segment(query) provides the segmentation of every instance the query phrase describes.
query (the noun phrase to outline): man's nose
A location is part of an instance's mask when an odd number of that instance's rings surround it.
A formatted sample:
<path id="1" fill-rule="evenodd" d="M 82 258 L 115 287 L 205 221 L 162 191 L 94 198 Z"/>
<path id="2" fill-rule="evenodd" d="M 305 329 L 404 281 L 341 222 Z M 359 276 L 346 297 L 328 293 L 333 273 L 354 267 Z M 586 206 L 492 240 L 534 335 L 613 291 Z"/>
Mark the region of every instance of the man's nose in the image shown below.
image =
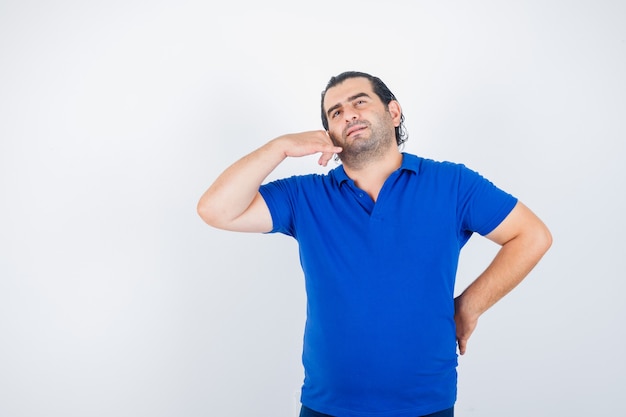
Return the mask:
<path id="1" fill-rule="evenodd" d="M 358 113 L 353 109 L 349 109 L 351 110 L 345 110 L 344 112 L 344 116 L 347 123 L 353 122 L 354 121 L 358 119 L 359 117 Z"/>

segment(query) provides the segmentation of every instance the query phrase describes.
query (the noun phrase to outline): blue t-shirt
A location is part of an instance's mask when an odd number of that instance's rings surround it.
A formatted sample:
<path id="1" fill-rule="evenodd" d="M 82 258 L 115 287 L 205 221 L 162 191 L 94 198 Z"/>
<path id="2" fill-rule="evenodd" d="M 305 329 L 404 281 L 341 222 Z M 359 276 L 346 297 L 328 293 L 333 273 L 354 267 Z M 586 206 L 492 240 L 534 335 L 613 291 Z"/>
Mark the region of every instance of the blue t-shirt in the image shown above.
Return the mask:
<path id="1" fill-rule="evenodd" d="M 456 272 L 460 250 L 474 232 L 487 235 L 513 210 L 517 200 L 475 172 L 459 164 L 433 161 L 404 153 L 402 166 L 387 179 L 375 202 L 347 176 L 342 165 L 324 175 L 314 174 L 287 178 L 263 185 L 260 191 L 270 210 L 273 221 L 273 231 L 292 236 L 297 240 L 307 296 L 307 313 L 303 351 L 305 375 L 301 398 L 303 405 L 320 412 L 340 417 L 414 417 L 452 407 L 456 399 L 457 361 L 453 298 Z"/>

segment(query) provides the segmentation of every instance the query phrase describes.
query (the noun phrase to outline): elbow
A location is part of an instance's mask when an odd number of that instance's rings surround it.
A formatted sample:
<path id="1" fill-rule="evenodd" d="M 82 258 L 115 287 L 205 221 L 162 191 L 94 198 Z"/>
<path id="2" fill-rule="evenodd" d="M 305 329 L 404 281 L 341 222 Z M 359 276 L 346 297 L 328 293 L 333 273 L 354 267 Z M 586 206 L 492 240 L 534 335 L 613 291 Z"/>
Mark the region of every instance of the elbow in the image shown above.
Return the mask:
<path id="1" fill-rule="evenodd" d="M 215 210 L 211 206 L 205 199 L 200 199 L 197 205 L 196 209 L 197 213 L 204 222 L 210 226 L 214 227 L 219 228 L 219 222 L 218 217 Z"/>
<path id="2" fill-rule="evenodd" d="M 543 256 L 549 249 L 552 245 L 553 241 L 553 237 L 550 231 L 545 224 L 541 223 L 541 225 L 536 232 L 534 241 L 538 252 L 540 253 L 540 256 Z"/>
<path id="3" fill-rule="evenodd" d="M 203 196 L 199 201 L 197 205 L 196 210 L 201 219 L 208 225 L 214 228 L 224 230 L 233 230 L 233 218 L 229 216 L 229 213 L 226 207 L 217 199 L 212 197 L 210 198 Z"/>
<path id="4" fill-rule="evenodd" d="M 545 240 L 546 246 L 546 251 L 551 247 L 553 242 L 553 238 L 551 233 L 546 227 L 546 236 Z"/>
<path id="5" fill-rule="evenodd" d="M 197 205 L 196 209 L 197 213 L 202 220 L 206 223 L 210 225 L 211 225 L 211 221 L 210 210 L 207 210 L 206 204 L 204 204 L 202 200 L 200 200 Z"/>

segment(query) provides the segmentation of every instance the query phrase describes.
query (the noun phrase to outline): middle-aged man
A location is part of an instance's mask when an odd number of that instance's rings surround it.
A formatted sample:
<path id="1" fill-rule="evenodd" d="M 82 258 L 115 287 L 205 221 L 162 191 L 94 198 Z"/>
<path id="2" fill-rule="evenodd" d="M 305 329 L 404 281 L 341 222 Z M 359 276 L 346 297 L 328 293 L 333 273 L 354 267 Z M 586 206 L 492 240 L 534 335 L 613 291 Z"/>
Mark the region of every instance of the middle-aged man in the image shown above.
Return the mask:
<path id="1" fill-rule="evenodd" d="M 460 164 L 434 161 L 399 151 L 399 145 L 406 140 L 400 103 L 379 78 L 360 72 L 348 72 L 332 77 L 322 95 L 322 120 L 325 130 L 288 134 L 275 138 L 228 167 L 201 197 L 197 210 L 206 223 L 221 229 L 249 232 L 279 232 L 294 237 L 298 243 L 307 296 L 307 314 L 303 352 L 305 375 L 301 396 L 301 416 L 384 417 L 453 416 L 456 398 L 457 380 L 457 343 L 460 355 L 466 352 L 467 344 L 480 316 L 513 288 L 529 273 L 551 245 L 551 235 L 544 223 L 523 204 L 475 172 Z M 475 231 L 502 246 L 491 263 L 455 300 L 454 296 L 455 279 L 460 250 Z M 327 173 L 295 176 L 263 184 L 266 178 L 286 157 L 298 157 L 320 153 L 319 163 L 325 166 L 336 153 L 343 163 Z M 272 415 L 272 410 L 265 410 L 259 415 Z"/>

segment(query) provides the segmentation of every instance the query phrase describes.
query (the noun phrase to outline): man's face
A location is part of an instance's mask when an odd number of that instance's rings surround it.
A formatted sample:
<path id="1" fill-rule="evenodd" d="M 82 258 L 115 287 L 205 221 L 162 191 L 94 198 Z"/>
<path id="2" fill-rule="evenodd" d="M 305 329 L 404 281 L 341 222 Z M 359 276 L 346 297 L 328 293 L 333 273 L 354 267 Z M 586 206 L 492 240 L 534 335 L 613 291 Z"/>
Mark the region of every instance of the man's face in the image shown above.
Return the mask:
<path id="1" fill-rule="evenodd" d="M 327 91 L 324 100 L 324 110 L 328 120 L 328 132 L 334 144 L 343 148 L 340 157 L 344 163 L 357 157 L 361 160 L 368 155 L 373 156 L 385 150 L 390 144 L 395 146 L 395 128 L 399 123 L 399 114 L 396 116 L 387 109 L 385 105 L 374 92 L 371 83 L 368 79 L 361 77 L 357 78 L 350 78 L 331 88 Z M 392 105 L 394 111 L 396 103 Z"/>

